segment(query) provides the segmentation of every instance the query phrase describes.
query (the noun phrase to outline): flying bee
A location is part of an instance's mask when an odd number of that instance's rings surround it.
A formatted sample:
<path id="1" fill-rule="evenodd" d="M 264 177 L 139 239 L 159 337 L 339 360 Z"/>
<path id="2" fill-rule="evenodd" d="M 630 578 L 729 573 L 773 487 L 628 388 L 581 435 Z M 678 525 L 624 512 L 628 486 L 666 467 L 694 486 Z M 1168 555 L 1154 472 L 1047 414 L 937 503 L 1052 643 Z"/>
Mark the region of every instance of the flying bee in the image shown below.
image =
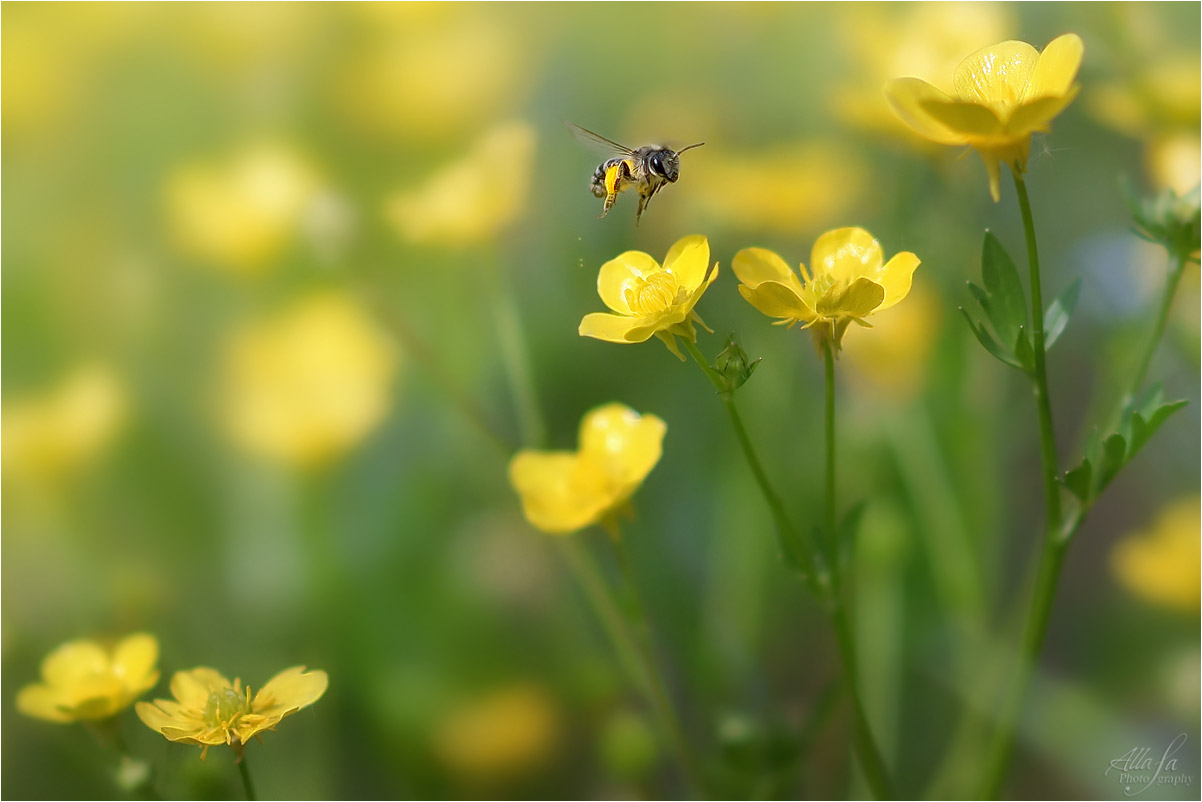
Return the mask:
<path id="1" fill-rule="evenodd" d="M 604 198 L 603 210 L 599 217 L 604 217 L 613 206 L 619 193 L 630 188 L 637 189 L 639 200 L 636 215 L 636 227 L 650 199 L 666 184 L 676 182 L 679 177 L 680 154 L 706 143 L 696 143 L 677 151 L 658 145 L 647 145 L 634 150 L 564 120 L 565 124 L 579 140 L 590 147 L 611 155 L 596 168 L 590 181 L 590 190 L 595 197 Z"/>

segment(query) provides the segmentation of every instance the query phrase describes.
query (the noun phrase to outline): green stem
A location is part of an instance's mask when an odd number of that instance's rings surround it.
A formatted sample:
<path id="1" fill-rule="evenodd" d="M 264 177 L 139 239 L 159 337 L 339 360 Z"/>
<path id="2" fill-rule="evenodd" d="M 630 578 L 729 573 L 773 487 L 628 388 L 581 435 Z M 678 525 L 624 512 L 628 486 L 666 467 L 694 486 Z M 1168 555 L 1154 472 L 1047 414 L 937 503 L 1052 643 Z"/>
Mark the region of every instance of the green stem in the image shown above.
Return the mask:
<path id="1" fill-rule="evenodd" d="M 522 443 L 528 447 L 541 447 L 545 440 L 545 431 L 529 360 L 519 312 L 505 265 L 501 264 L 499 259 L 493 259 L 494 287 L 493 299 L 499 346 L 509 382 L 510 391 L 517 413 Z"/>
<path id="2" fill-rule="evenodd" d="M 244 753 L 238 757 L 236 762 L 238 766 L 243 786 L 247 800 L 253 801 L 257 799 L 249 773 Z"/>
<path id="3" fill-rule="evenodd" d="M 998 797 L 1008 767 L 1023 699 L 1046 632 L 1067 542 L 1061 535 L 1062 518 L 1059 487 L 1056 481 L 1058 466 L 1047 379 L 1041 284 L 1035 229 L 1025 182 L 1020 170 L 1012 168 L 1024 229 L 1028 256 L 1034 359 L 1034 389 L 1038 415 L 1042 473 L 1045 501 L 1045 526 L 1034 588 L 1020 644 L 1017 666 L 1000 714 L 994 740 L 987 758 L 983 782 L 983 797 L 994 798 Z"/>
<path id="4" fill-rule="evenodd" d="M 685 739 L 679 719 L 666 688 L 654 657 L 646 609 L 632 570 L 624 541 L 616 521 L 612 521 L 608 527 L 630 603 L 630 610 L 633 617 L 632 627 L 636 635 L 634 640 L 643 663 L 650 700 L 669 739 L 670 745 L 677 758 L 684 780 L 696 793 L 704 788 L 697 763 Z"/>
<path id="5" fill-rule="evenodd" d="M 827 553 L 831 555 L 837 555 L 836 505 L 836 446 L 834 361 L 831 343 L 828 338 L 824 341 L 825 415 L 825 477 L 824 516 Z M 832 556 L 831 562 L 837 588 L 840 576 L 837 556 Z"/>
<path id="6" fill-rule="evenodd" d="M 1166 280 L 1165 290 L 1152 331 L 1145 344 L 1131 382 L 1120 403 L 1108 432 L 1116 430 L 1120 424 L 1123 413 L 1130 407 L 1144 382 L 1151 363 L 1164 332 L 1174 299 L 1189 255 L 1174 254 L 1175 263 L 1171 268 Z"/>

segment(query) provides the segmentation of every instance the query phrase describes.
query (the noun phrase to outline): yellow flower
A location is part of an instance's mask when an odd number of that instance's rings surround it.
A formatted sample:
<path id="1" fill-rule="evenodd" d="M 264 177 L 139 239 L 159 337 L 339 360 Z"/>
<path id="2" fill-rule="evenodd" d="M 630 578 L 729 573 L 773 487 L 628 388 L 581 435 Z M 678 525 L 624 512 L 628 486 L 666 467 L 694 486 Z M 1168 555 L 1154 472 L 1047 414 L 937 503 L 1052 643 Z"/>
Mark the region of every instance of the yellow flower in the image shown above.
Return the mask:
<path id="1" fill-rule="evenodd" d="M 307 465 L 328 461 L 355 445 L 382 421 L 389 409 L 391 380 L 395 370 L 395 350 L 384 334 L 352 299 L 341 294 L 330 292 L 308 297 L 271 319 L 249 326 L 236 333 L 227 349 L 223 404 L 227 427 L 234 440 L 248 451 L 292 464 Z"/>
<path id="2" fill-rule="evenodd" d="M 581 422 L 578 452 L 550 452 L 522 450 L 509 463 L 509 481 L 520 496 L 526 518 L 534 527 L 551 534 L 568 534 L 595 523 L 606 523 L 616 515 L 660 459 L 666 424 L 654 415 L 640 415 L 624 405 L 612 403 L 590 411 Z"/>
<path id="3" fill-rule="evenodd" d="M 852 377 L 866 379 L 878 392 L 896 400 L 911 397 L 922 390 L 936 340 L 942 325 L 942 302 L 930 288 L 931 284 L 924 282 L 912 288 L 906 303 L 874 319 L 872 336 L 852 335 L 843 344 L 841 357 L 850 364 Z"/>
<path id="4" fill-rule="evenodd" d="M 395 193 L 385 203 L 385 215 L 404 239 L 417 243 L 435 242 L 458 245 L 479 243 L 493 238 L 503 228 L 518 218 L 525 208 L 532 169 L 535 141 L 534 130 L 524 122 L 510 122 L 490 129 L 475 144 L 464 158 L 442 168 L 415 190 Z"/>
<path id="5" fill-rule="evenodd" d="M 278 143 L 261 143 L 246 147 L 222 163 L 188 164 L 176 170 L 168 179 L 167 192 L 168 211 L 177 242 L 182 251 L 235 274 L 250 275 L 269 268 L 301 228 L 304 217 L 321 192 L 314 171 L 307 162 L 289 148 Z"/>
<path id="6" fill-rule="evenodd" d="M 92 459 L 111 441 L 125 419 L 127 406 L 126 394 L 111 369 L 95 364 L 81 365 L 68 375 L 58 387 L 46 396 L 16 400 L 5 404 L 2 413 L 4 430 L 2 460 L 5 474 L 28 478 L 49 478 L 59 476 Z"/>
<path id="7" fill-rule="evenodd" d="M 954 72 L 955 97 L 950 96 L 921 79 L 909 77 L 895 79 L 886 84 L 885 93 L 898 116 L 918 133 L 941 144 L 970 145 L 980 152 L 989 175 L 991 195 L 996 202 L 999 198 L 1000 165 L 1004 163 L 1017 173 L 1024 171 L 1029 151 L 1031 133 L 1048 131 L 1052 120 L 1076 97 L 1080 87 L 1074 83 L 1083 55 L 1083 42 L 1076 34 L 1065 34 L 1052 41 L 1041 54 L 1025 42 L 1007 41 L 980 50 L 964 59 Z"/>
<path id="8" fill-rule="evenodd" d="M 90 640 L 78 640 L 61 645 L 44 659 L 41 666 L 42 683 L 26 685 L 17 695 L 17 708 L 26 715 L 54 722 L 67 722 L 108 718 L 125 709 L 138 697 L 155 685 L 160 675 L 156 667 L 159 648 L 156 639 L 149 634 L 138 633 L 124 638 L 109 650 Z"/>
<path id="9" fill-rule="evenodd" d="M 530 771 L 542 765 L 556 748 L 559 731 L 558 715 L 553 700 L 543 688 L 532 684 L 518 684 L 495 692 L 483 698 L 454 709 L 438 728 L 434 737 L 435 752 L 442 763 L 452 770 L 476 781 L 500 780 Z"/>
<path id="10" fill-rule="evenodd" d="M 1202 593 L 1202 539 L 1200 535 L 1200 519 L 1202 515 L 1202 500 L 1194 497 L 1177 501 L 1162 512 L 1151 530 L 1130 536 L 1119 542 L 1111 553 L 1111 565 L 1120 582 L 1130 591 L 1153 603 L 1197 614 Z"/>
<path id="11" fill-rule="evenodd" d="M 740 281 L 739 291 L 756 309 L 788 326 L 801 322 L 804 328 L 813 327 L 816 345 L 829 342 L 837 353 L 847 326 L 853 321 L 865 325 L 863 318 L 893 306 L 909 294 L 913 273 L 921 261 L 911 252 L 900 252 L 885 263 L 880 243 L 865 230 L 858 228 L 840 228 L 825 233 L 816 242 L 812 251 L 812 275 L 801 265 L 802 282 L 777 253 L 761 248 L 745 248 L 736 254 L 731 267 Z"/>
<path id="12" fill-rule="evenodd" d="M 662 267 L 648 254 L 638 251 L 628 251 L 605 263 L 598 274 L 598 291 L 602 300 L 616 314 L 592 313 L 585 316 L 579 326 L 579 335 L 616 343 L 641 343 L 656 335 L 683 361 L 675 340 L 677 335 L 695 342 L 694 321 L 706 327 L 694 310 L 695 304 L 718 275 L 717 262 L 709 269 L 709 245 L 705 236 L 693 235 L 678 240 L 669 250 Z"/>
<path id="13" fill-rule="evenodd" d="M 317 701 L 327 689 L 328 677 L 324 671 L 306 672 L 302 665 L 281 672 L 268 681 L 253 697 L 250 686 L 243 686 L 237 677 L 232 683 L 213 668 L 203 667 L 174 673 L 170 686 L 175 701 L 159 699 L 153 703 L 139 702 L 136 706 L 137 715 L 145 724 L 171 741 L 203 746 L 202 759 L 207 755 L 208 746 L 229 744 L 239 755 L 250 738 L 266 730 L 273 729 L 284 718 Z"/>

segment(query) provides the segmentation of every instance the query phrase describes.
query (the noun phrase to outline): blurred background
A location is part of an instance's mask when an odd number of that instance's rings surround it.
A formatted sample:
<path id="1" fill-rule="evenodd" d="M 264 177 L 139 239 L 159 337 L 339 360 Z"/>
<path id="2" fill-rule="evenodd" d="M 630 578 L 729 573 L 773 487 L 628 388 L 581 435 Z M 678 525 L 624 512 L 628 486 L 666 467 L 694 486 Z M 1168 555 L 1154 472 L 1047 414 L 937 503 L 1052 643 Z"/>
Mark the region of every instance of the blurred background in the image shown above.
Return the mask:
<path id="1" fill-rule="evenodd" d="M 994 699 L 980 656 L 1010 653 L 1042 510 L 1034 410 L 1025 380 L 984 353 L 958 315 L 989 227 L 1022 265 L 1022 235 L 1012 186 L 993 204 L 979 157 L 918 142 L 893 119 L 880 88 L 888 78 L 914 74 L 946 88 L 961 57 L 1009 37 L 1042 46 L 1069 30 L 1085 39 L 1080 96 L 1033 145 L 1028 172 L 1048 298 L 1083 277 L 1079 311 L 1048 359 L 1063 466 L 1069 466 L 1114 404 L 1150 326 L 1167 269 L 1165 252 L 1133 236 L 1119 176 L 1145 193 L 1199 182 L 1199 8 L 1197 4 L 734 5 L 10 4 L 3 8 L 3 306 L 2 793 L 8 798 L 115 798 L 110 755 L 82 728 L 21 718 L 11 700 L 59 642 L 148 630 L 162 642 L 160 698 L 173 671 L 209 664 L 256 687 L 296 663 L 328 671 L 329 693 L 247 751 L 260 795 L 268 798 L 675 797 L 685 793 L 652 719 L 568 571 L 558 541 L 526 525 L 504 469 L 518 444 L 574 449 L 581 415 L 614 400 L 667 421 L 664 457 L 640 490 L 626 535 L 669 687 L 719 794 L 759 798 L 861 795 L 836 653 L 826 619 L 778 559 L 771 522 L 709 383 L 655 342 L 625 347 L 577 337 L 579 318 L 597 310 L 596 268 L 626 248 L 662 257 L 681 235 L 705 233 L 722 274 L 697 307 L 714 332 L 698 343 L 712 357 L 732 330 L 761 365 L 738 402 L 767 467 L 799 521 L 816 520 L 821 501 L 821 366 L 806 335 L 772 326 L 737 294 L 729 259 L 743 246 L 771 247 L 796 266 L 825 229 L 853 224 L 922 259 L 910 299 L 848 334 L 839 368 L 841 505 L 867 502 L 854 561 L 863 682 L 874 727 L 904 795 L 969 794 L 981 752 L 959 729 L 963 711 Z M 1119 798 L 1111 759 L 1189 733 L 1181 772 L 1199 779 L 1199 286 L 1197 265 L 1188 269 L 1150 376 L 1189 403 L 1107 491 L 1070 550 L 1012 773 L 1013 796 Z M 705 141 L 635 226 L 632 194 L 602 220 L 587 183 L 601 157 L 582 148 L 560 122 L 565 119 L 632 146 Z M 154 765 L 158 792 L 170 799 L 240 796 L 231 752 L 171 745 L 126 711 L 119 720 L 132 752 Z M 576 534 L 616 582 L 605 537 L 596 529 Z M 1197 785 L 1155 791 L 1191 799 Z"/>

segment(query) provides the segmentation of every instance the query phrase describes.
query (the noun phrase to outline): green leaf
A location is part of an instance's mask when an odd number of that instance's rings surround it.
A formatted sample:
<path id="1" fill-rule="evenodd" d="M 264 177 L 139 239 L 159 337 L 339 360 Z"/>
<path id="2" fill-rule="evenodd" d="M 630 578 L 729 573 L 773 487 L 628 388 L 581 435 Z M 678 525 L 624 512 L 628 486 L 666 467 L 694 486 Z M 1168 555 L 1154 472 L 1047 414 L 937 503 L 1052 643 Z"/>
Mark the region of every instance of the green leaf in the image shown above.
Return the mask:
<path id="1" fill-rule="evenodd" d="M 1020 367 L 1028 373 L 1033 373 L 1035 369 L 1035 353 L 1026 332 L 1024 328 L 1020 327 L 1015 338 L 1014 355 L 1018 362 Z"/>
<path id="2" fill-rule="evenodd" d="M 1019 329 L 1028 325 L 1025 294 L 1013 262 L 999 241 L 992 233 L 987 231 L 984 237 L 982 252 L 982 278 L 991 302 L 986 312 L 999 339 L 1003 342 L 1013 342 Z"/>
<path id="3" fill-rule="evenodd" d="M 976 323 L 965 308 L 959 306 L 959 311 L 963 314 L 976 338 L 986 350 L 996 358 L 1004 363 L 1016 368 L 1022 368 L 1022 366 L 1013 355 L 1005 350 L 989 333 L 984 326 Z"/>
<path id="4" fill-rule="evenodd" d="M 1109 483 L 1123 466 L 1126 453 L 1126 441 L 1122 434 L 1115 433 L 1106 438 L 1103 443 L 1098 472 L 1098 479 L 1095 494 L 1101 492 Z"/>
<path id="5" fill-rule="evenodd" d="M 1063 483 L 1078 499 L 1084 503 L 1090 499 L 1090 484 L 1092 468 L 1089 458 L 1085 458 L 1079 466 L 1068 471 L 1064 474 Z"/>
<path id="6" fill-rule="evenodd" d="M 1050 349 L 1065 329 L 1078 300 L 1082 280 L 1078 278 L 1062 293 L 1054 300 L 1047 310 L 1044 320 L 1045 340 L 1045 351 Z"/>
<path id="7" fill-rule="evenodd" d="M 1131 420 L 1131 431 L 1130 448 L 1127 457 L 1128 462 L 1138 453 L 1156 431 L 1178 410 L 1187 405 L 1187 400 L 1179 400 L 1158 406 L 1146 419 L 1143 413 L 1138 411 L 1133 414 Z"/>

